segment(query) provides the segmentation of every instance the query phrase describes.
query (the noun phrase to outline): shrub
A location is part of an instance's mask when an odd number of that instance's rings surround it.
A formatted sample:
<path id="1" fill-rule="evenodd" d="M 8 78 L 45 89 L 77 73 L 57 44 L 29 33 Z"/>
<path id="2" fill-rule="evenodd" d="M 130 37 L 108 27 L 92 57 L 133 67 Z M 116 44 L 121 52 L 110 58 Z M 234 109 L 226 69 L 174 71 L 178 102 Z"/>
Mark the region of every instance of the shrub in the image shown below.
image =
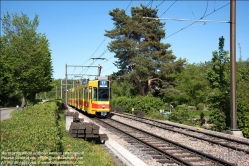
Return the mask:
<path id="1" fill-rule="evenodd" d="M 133 98 L 119 97 L 112 100 L 112 105 L 115 107 L 120 107 L 124 108 L 126 112 L 131 113 L 132 113 L 132 108 L 134 108 L 136 110 L 141 110 L 145 112 L 147 114 L 151 111 L 162 109 L 162 108 L 164 105 L 164 104 L 160 99 L 160 98 L 153 97 L 147 96 L 140 96 Z"/>
<path id="2" fill-rule="evenodd" d="M 187 106 L 181 105 L 179 106 L 177 106 L 168 117 L 168 120 L 182 124 L 191 125 L 195 125 L 194 116 L 192 113 L 192 112 Z"/>
<path id="3" fill-rule="evenodd" d="M 57 108 L 56 103 L 46 103 L 42 104 L 28 107 L 22 111 L 14 113 L 12 118 L 1 122 L 1 147 L 2 151 L 9 152 L 25 152 L 23 151 L 35 152 L 39 151 L 46 152 L 60 151 L 61 146 L 60 145 L 60 131 L 58 131 L 57 124 L 58 117 L 56 112 Z"/>
<path id="4" fill-rule="evenodd" d="M 201 103 L 197 104 L 197 110 L 204 110 L 205 104 L 204 103 Z"/>
<path id="5" fill-rule="evenodd" d="M 211 111 L 210 117 L 208 123 L 211 123 L 212 124 L 211 129 L 212 130 L 220 132 L 224 132 L 227 128 L 226 127 L 225 117 L 226 119 L 225 113 L 218 110 L 219 109 L 215 109 Z"/>
<path id="6" fill-rule="evenodd" d="M 238 123 L 238 127 L 243 133 L 244 137 L 249 138 L 249 109 L 247 105 L 248 104 L 244 104 L 240 103 L 237 105 L 237 109 Z"/>
<path id="7" fill-rule="evenodd" d="M 165 116 L 158 111 L 157 110 L 153 110 L 149 112 L 148 111 L 147 117 L 154 119 L 167 120 L 168 118 L 168 116 Z"/>

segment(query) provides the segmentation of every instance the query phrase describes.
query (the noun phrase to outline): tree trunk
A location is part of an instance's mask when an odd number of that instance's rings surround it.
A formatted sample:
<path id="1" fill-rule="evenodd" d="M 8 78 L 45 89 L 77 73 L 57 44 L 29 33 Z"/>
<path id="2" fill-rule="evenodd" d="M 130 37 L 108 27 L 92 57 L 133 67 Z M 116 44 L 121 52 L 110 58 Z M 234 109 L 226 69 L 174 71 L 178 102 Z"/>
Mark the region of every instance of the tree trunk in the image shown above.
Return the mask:
<path id="1" fill-rule="evenodd" d="M 153 79 L 149 79 L 148 82 L 148 96 L 151 92 L 151 82 L 155 80 L 163 82 L 161 79 L 157 78 L 151 78 Z"/>
<path id="2" fill-rule="evenodd" d="M 148 82 L 148 95 L 151 94 L 151 79 L 149 79 Z"/>
<path id="3" fill-rule="evenodd" d="M 24 107 L 26 103 L 27 98 L 27 94 L 25 93 L 23 93 L 23 97 L 22 101 L 21 108 L 25 108 Z"/>
<path id="4" fill-rule="evenodd" d="M 145 96 L 144 91 L 141 80 L 138 75 L 137 77 L 136 75 L 136 77 L 135 81 L 139 89 L 139 91 L 140 95 L 144 96 L 144 94 Z"/>
<path id="5" fill-rule="evenodd" d="M 144 93 L 144 89 L 142 85 L 142 82 L 139 76 L 135 76 L 135 81 L 139 89 L 139 91 L 140 95 L 144 96 L 145 94 Z M 133 71 L 133 67 L 135 66 L 131 65 L 130 66 L 131 71 Z"/>

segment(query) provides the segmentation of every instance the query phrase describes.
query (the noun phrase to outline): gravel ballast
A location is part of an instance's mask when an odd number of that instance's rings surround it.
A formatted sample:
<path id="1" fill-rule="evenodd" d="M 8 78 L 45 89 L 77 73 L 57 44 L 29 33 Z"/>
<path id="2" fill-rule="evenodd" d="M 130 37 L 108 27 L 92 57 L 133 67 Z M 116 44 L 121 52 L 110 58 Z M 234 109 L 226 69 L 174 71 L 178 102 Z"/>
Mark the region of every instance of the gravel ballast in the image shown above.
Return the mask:
<path id="1" fill-rule="evenodd" d="M 111 118 L 117 120 L 135 127 L 142 129 L 146 131 L 150 131 L 153 130 L 154 134 L 171 140 L 181 144 L 192 148 L 197 150 L 211 155 L 224 160 L 235 163 L 239 166 L 249 166 L 249 155 L 243 152 L 229 149 L 224 147 L 208 143 L 207 141 L 204 141 L 196 139 L 173 132 L 164 130 L 156 127 L 152 127 L 149 125 L 143 124 L 136 121 L 125 118 L 120 117 L 120 116 L 115 115 Z M 107 137 L 110 138 L 115 141 L 122 146 L 135 155 L 145 163 L 149 165 L 158 166 L 162 166 L 162 164 L 157 162 L 151 156 L 146 154 L 145 152 L 141 151 L 136 147 L 132 145 L 127 142 L 121 137 L 117 135 L 105 128 L 98 124 L 100 127 L 100 131 L 101 131 L 109 136 Z M 96 123 L 86 116 L 80 113 L 80 117 L 83 117 L 85 121 Z M 246 139 L 242 139 L 238 138 L 240 140 L 244 140 Z M 232 138 L 234 137 L 228 136 Z M 209 131 L 212 132 L 214 131 Z"/>

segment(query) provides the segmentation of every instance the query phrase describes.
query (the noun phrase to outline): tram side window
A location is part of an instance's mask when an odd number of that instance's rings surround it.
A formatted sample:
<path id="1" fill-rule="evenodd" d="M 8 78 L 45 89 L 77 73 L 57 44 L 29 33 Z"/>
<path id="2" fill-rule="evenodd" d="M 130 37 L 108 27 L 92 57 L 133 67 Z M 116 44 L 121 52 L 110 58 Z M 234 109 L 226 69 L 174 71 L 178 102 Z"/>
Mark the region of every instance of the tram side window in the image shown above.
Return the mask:
<path id="1" fill-rule="evenodd" d="M 88 99 L 88 88 L 86 86 L 84 89 L 84 99 Z"/>
<path id="2" fill-rule="evenodd" d="M 107 88 L 99 88 L 99 101 L 108 101 L 109 99 L 109 89 Z"/>
<path id="3" fill-rule="evenodd" d="M 81 98 L 84 98 L 84 88 L 82 88 L 82 93 Z"/>
<path id="4" fill-rule="evenodd" d="M 96 101 L 97 101 L 97 88 L 95 86 L 93 89 L 93 100 Z"/>

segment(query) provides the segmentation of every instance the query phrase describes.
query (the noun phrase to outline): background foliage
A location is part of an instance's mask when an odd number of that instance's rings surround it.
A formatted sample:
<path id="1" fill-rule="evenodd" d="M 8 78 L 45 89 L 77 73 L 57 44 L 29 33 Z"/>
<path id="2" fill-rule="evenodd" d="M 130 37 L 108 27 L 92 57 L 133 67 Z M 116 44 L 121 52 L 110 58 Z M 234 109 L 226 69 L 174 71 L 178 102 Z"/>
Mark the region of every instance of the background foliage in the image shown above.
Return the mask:
<path id="1" fill-rule="evenodd" d="M 147 114 L 156 110 L 156 111 L 160 109 L 165 109 L 166 107 L 162 101 L 158 98 L 147 96 L 141 97 L 143 96 L 136 96 L 138 97 L 131 98 L 123 97 L 113 98 L 112 101 L 112 106 L 115 107 L 120 107 L 124 108 L 126 112 L 131 113 L 132 113 L 132 108 L 134 108 L 134 110 L 141 110 L 145 112 Z"/>

